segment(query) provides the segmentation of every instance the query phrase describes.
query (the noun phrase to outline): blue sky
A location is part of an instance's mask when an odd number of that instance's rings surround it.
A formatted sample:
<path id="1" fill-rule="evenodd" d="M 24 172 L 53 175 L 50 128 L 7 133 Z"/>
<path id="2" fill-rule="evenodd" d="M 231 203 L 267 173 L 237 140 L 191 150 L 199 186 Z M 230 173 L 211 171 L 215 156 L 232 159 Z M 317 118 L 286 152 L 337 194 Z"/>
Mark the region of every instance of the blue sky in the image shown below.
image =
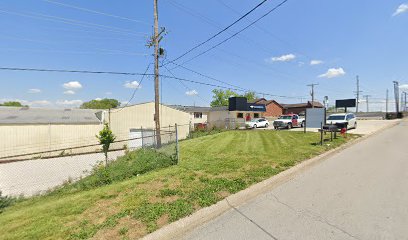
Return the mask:
<path id="1" fill-rule="evenodd" d="M 392 80 L 398 80 L 402 84 L 408 84 L 408 30 L 408 2 L 391 0 L 385 1 L 352 0 L 334 1 L 312 0 L 308 1 L 290 0 L 286 4 L 241 34 L 217 48 L 185 65 L 189 68 L 226 82 L 248 89 L 287 97 L 269 97 L 283 103 L 300 102 L 310 98 L 308 84 L 316 82 L 316 99 L 321 100 L 327 95 L 333 104 L 335 99 L 354 97 L 356 75 L 360 76 L 362 94 L 371 95 L 374 108 L 384 111 L 385 90 L 389 89 L 392 96 Z M 99 71 L 144 72 L 148 64 L 153 61 L 152 54 L 153 50 L 146 47 L 146 40 L 152 32 L 153 14 L 153 0 L 94 1 L 64 0 L 2 0 L 0 4 L 0 67 L 7 67 L 90 70 Z M 128 100 L 135 88 L 139 88 L 132 103 L 154 100 L 152 78 L 144 79 L 139 87 L 140 77 L 130 76 L 0 71 L 0 78 L 3 86 L 0 90 L 0 101 L 19 100 L 34 106 L 57 107 L 76 107 L 83 101 L 99 98 L 115 98 L 124 102 Z M 228 25 L 261 1 L 212 0 L 200 1 L 176 0 L 159 0 L 160 24 L 169 32 L 161 43 L 167 53 L 166 60 L 173 59 Z M 166 103 L 190 105 L 208 105 L 211 100 L 211 87 L 186 82 L 182 84 L 175 79 L 162 79 L 162 101 Z M 237 25 L 207 44 L 176 62 L 181 63 L 228 37 L 277 5 L 281 1 L 270 0 Z M 214 84 L 218 83 L 180 68 L 171 71 L 175 76 Z M 161 74 L 170 75 L 164 67 Z M 175 65 L 169 64 L 170 70 Z"/>

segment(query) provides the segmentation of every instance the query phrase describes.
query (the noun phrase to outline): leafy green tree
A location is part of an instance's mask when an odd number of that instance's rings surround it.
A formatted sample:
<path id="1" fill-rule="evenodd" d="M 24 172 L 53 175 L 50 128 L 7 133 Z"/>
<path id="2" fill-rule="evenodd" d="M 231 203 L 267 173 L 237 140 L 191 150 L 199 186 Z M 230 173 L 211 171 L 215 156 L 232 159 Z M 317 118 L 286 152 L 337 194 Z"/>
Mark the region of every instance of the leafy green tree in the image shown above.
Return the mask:
<path id="1" fill-rule="evenodd" d="M 218 89 L 214 89 L 212 90 L 213 96 L 213 100 L 210 104 L 211 107 L 228 106 L 229 104 L 229 98 L 232 97 L 246 97 L 248 101 L 251 101 L 256 99 L 257 98 L 256 93 L 251 91 L 247 92 L 243 95 L 241 95 L 231 90 L 227 89 L 227 90 Z"/>
<path id="2" fill-rule="evenodd" d="M 248 101 L 252 101 L 258 98 L 259 98 L 256 94 L 255 92 L 251 91 L 247 92 L 242 96 L 245 97 L 246 97 Z"/>
<path id="3" fill-rule="evenodd" d="M 0 106 L 15 107 L 24 107 L 20 102 L 14 101 L 8 101 L 10 102 L 5 102 L 2 104 L 0 104 Z"/>
<path id="4" fill-rule="evenodd" d="M 119 107 L 120 103 L 118 100 L 114 99 L 110 99 L 104 98 L 106 99 L 98 100 L 92 100 L 88 102 L 84 102 L 80 107 L 80 108 L 85 109 L 107 109 Z"/>
<path id="5" fill-rule="evenodd" d="M 105 156 L 105 161 L 107 167 L 108 164 L 108 153 L 110 145 L 110 144 L 114 142 L 116 138 L 114 134 L 112 132 L 108 124 L 105 124 L 104 128 L 98 133 L 100 134 L 95 136 L 98 138 L 100 144 L 102 144 L 103 151 Z"/>
<path id="6" fill-rule="evenodd" d="M 225 91 L 221 89 L 214 89 L 212 90 L 213 96 L 213 100 L 210 104 L 211 107 L 227 106 L 229 105 L 229 101 L 228 101 L 230 97 L 236 97 L 240 95 L 235 92 L 230 90 L 225 90 Z"/>

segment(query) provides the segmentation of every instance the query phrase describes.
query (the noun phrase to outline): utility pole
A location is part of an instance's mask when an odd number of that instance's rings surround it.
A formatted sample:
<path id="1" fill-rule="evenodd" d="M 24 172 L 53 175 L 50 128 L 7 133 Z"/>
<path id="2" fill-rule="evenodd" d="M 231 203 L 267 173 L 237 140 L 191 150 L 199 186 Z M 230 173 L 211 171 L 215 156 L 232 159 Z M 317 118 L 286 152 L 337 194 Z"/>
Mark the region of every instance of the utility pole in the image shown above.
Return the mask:
<path id="1" fill-rule="evenodd" d="M 394 95 L 395 99 L 396 109 L 397 115 L 399 112 L 399 82 L 397 81 L 393 81 L 394 85 Z"/>
<path id="2" fill-rule="evenodd" d="M 386 113 L 388 113 L 388 109 L 389 97 L 389 91 L 387 88 L 386 93 Z"/>
<path id="3" fill-rule="evenodd" d="M 359 101 L 360 93 L 363 91 L 360 91 L 359 77 L 357 74 L 356 79 L 357 88 L 355 94 L 356 92 L 356 113 L 358 113 L 359 107 Z"/>
<path id="4" fill-rule="evenodd" d="M 154 69 L 155 74 L 154 88 L 155 90 L 155 114 L 154 116 L 156 132 L 156 141 L 157 147 L 161 147 L 161 141 L 160 120 L 160 105 L 159 84 L 159 37 L 158 16 L 158 0 L 154 0 L 154 36 L 151 44 L 155 45 L 154 46 L 155 70 Z"/>
<path id="5" fill-rule="evenodd" d="M 366 102 L 367 112 L 369 112 L 369 101 L 368 100 L 370 96 L 371 98 L 371 95 L 365 95 L 362 97 L 366 98 Z"/>
<path id="6" fill-rule="evenodd" d="M 314 95 L 314 86 L 319 85 L 319 84 L 314 83 L 312 84 L 306 85 L 310 87 L 311 87 L 311 91 L 312 101 L 312 108 L 314 108 L 314 98 L 315 100 Z"/>

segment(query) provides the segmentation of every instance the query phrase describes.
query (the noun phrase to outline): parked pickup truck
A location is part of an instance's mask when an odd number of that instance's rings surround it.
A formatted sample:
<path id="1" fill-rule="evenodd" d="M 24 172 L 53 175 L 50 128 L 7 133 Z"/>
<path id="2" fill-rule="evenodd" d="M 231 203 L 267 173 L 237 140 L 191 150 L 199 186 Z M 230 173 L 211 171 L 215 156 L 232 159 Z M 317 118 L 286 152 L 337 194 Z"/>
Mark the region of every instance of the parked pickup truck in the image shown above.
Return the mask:
<path id="1" fill-rule="evenodd" d="M 293 127 L 303 127 L 305 122 L 305 119 L 296 114 L 288 114 L 286 115 L 281 115 L 278 119 L 273 122 L 273 125 L 275 129 L 284 128 L 290 129 Z"/>

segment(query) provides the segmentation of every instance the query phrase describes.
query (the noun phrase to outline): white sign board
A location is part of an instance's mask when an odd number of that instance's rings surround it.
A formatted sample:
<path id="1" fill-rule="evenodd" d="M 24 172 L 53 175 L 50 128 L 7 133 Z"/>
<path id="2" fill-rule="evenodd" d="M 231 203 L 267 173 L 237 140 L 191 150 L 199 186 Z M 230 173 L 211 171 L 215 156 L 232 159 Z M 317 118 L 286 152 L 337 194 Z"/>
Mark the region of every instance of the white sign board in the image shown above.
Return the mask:
<path id="1" fill-rule="evenodd" d="M 320 128 L 322 123 L 324 125 L 326 121 L 326 109 L 324 108 L 307 108 L 306 111 L 306 128 Z"/>

